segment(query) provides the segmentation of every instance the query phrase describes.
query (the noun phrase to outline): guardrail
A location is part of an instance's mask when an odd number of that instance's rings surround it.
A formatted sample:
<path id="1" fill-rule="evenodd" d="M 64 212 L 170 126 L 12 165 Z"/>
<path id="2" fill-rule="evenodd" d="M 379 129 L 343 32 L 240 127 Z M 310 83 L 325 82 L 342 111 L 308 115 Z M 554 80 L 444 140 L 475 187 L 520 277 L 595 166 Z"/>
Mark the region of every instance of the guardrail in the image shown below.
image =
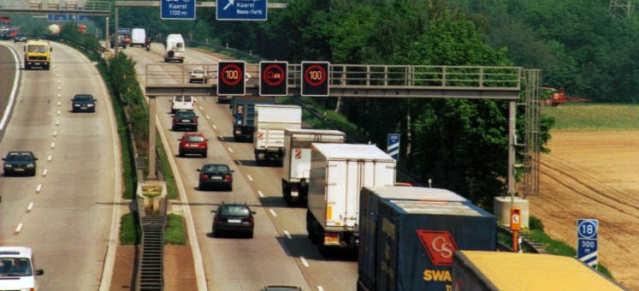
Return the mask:
<path id="1" fill-rule="evenodd" d="M 527 236 L 519 234 L 519 236 L 522 240 L 521 247 L 524 252 L 529 253 L 549 253 L 544 247 L 537 243 L 531 240 Z M 507 236 L 512 237 L 512 232 L 509 228 L 499 225 L 497 226 L 497 232 Z M 512 240 L 510 240 L 510 245 L 508 245 L 498 242 L 498 250 L 507 251 L 513 251 L 512 246 Z"/>
<path id="2" fill-rule="evenodd" d="M 101 15 L 109 15 L 111 7 L 111 2 L 105 1 L 91 1 L 83 3 L 79 3 L 75 0 L 69 1 L 44 1 L 32 0 L 27 3 L 11 1 L 5 1 L 0 4 L 0 11 L 5 12 L 28 13 L 40 12 L 45 13 L 74 13 L 72 14 L 84 13 L 94 15 L 97 13 Z"/>
<path id="3" fill-rule="evenodd" d="M 521 90 L 522 67 L 455 66 L 424 66 L 402 65 L 365 65 L 331 64 L 329 71 L 330 88 L 367 89 L 428 89 L 439 90 L 444 89 L 467 90 L 480 90 L 484 89 L 497 90 Z M 206 64 L 149 64 L 146 68 L 146 86 L 167 85 L 189 85 L 189 77 L 191 70 L 197 67 L 203 68 L 208 72 L 213 84 L 217 84 L 218 68 L 217 64 L 210 63 Z M 302 83 L 302 64 L 289 64 L 288 69 L 288 87 L 299 88 Z M 245 71 L 253 76 L 250 80 L 260 81 L 259 64 L 246 64 Z"/>

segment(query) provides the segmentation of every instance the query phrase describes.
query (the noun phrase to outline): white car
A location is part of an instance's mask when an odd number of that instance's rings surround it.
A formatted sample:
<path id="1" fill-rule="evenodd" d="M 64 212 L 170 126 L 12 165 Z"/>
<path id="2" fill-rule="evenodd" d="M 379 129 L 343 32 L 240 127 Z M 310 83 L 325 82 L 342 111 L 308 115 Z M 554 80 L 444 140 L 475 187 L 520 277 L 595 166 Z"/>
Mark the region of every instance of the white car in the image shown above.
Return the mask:
<path id="1" fill-rule="evenodd" d="M 43 275 L 44 271 L 41 269 L 36 269 L 34 263 L 33 254 L 31 248 L 22 246 L 7 246 L 5 247 L 0 247 L 0 290 L 38 290 L 38 285 L 36 280 L 36 276 Z"/>
<path id="2" fill-rule="evenodd" d="M 194 68 L 191 72 L 189 80 L 189 83 L 198 83 L 205 84 L 207 83 L 210 76 L 209 75 L 204 69 L 200 68 Z"/>
<path id="3" fill-rule="evenodd" d="M 189 111 L 193 111 L 194 109 L 195 97 L 191 96 L 185 96 L 177 95 L 179 96 L 174 96 L 170 102 L 172 102 L 171 111 L 172 114 L 178 111 L 185 110 Z"/>

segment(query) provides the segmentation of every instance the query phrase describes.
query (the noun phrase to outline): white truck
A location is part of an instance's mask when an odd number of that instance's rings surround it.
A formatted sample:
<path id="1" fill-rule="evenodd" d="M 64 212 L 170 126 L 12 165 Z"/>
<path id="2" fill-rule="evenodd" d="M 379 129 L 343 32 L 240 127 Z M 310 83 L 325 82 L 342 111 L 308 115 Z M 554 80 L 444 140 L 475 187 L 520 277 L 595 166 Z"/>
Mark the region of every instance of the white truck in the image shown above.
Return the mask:
<path id="1" fill-rule="evenodd" d="M 354 249 L 359 246 L 359 228 L 360 192 L 363 187 L 378 187 L 393 186 L 396 178 L 396 161 L 374 145 L 348 144 L 328 144 L 312 143 L 310 182 L 309 186 L 307 218 L 306 225 L 309 239 L 318 246 L 320 253 L 324 255 L 332 248 L 345 248 Z"/>
<path id="2" fill-rule="evenodd" d="M 294 105 L 264 104 L 255 104 L 255 116 L 254 125 L 255 129 L 253 135 L 254 154 L 257 163 L 262 164 L 266 161 L 272 161 L 281 164 L 284 154 L 284 129 L 300 129 L 302 121 L 302 112 L 301 107 Z"/>
<path id="3" fill-rule="evenodd" d="M 177 61 L 183 64 L 185 56 L 185 43 L 183 38 L 181 34 L 169 34 L 166 39 L 164 44 L 165 46 L 165 52 L 164 61 L 166 62 Z"/>
<path id="4" fill-rule="evenodd" d="M 132 47 L 137 45 L 143 48 L 146 46 L 146 34 L 145 29 L 141 28 L 133 28 L 131 32 L 131 42 L 130 46 Z"/>
<path id="5" fill-rule="evenodd" d="M 284 200 L 290 204 L 297 202 L 302 204 L 306 203 L 307 199 L 311 165 L 311 143 L 343 143 L 345 139 L 345 135 L 342 131 L 332 130 L 298 129 L 287 129 L 285 132 L 284 147 L 285 151 L 283 165 L 282 191 Z"/>

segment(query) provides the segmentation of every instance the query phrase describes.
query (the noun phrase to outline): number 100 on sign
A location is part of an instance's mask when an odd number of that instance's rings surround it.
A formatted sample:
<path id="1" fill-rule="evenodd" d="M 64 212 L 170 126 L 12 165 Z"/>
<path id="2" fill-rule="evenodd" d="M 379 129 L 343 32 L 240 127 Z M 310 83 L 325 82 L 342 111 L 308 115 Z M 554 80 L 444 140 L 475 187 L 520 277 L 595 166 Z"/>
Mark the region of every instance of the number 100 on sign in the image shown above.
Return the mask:
<path id="1" fill-rule="evenodd" d="M 330 63 L 328 62 L 302 62 L 302 71 L 303 75 L 301 95 L 304 96 L 313 96 L 322 97 L 329 96 L 329 87 L 330 73 L 329 75 Z"/>

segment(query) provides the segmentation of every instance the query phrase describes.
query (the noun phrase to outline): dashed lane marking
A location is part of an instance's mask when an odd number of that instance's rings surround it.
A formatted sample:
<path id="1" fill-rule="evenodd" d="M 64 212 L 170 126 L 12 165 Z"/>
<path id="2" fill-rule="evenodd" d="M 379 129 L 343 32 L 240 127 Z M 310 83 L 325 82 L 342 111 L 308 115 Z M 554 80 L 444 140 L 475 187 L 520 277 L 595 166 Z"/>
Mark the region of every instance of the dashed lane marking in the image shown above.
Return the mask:
<path id="1" fill-rule="evenodd" d="M 247 177 L 252 183 L 253 179 L 251 176 L 252 175 L 247 175 Z"/>
<path id="2" fill-rule="evenodd" d="M 32 208 L 33 210 L 34 203 L 32 202 L 30 202 L 27 209 L 27 213 L 31 212 Z"/>
<path id="3" fill-rule="evenodd" d="M 42 189 L 42 184 L 38 184 L 36 189 L 36 193 L 40 193 Z"/>
<path id="4" fill-rule="evenodd" d="M 43 173 L 42 174 L 43 177 L 46 177 L 48 172 L 48 169 L 44 169 Z"/>
<path id="5" fill-rule="evenodd" d="M 309 266 L 309 265 L 307 261 L 304 257 L 300 257 L 300 259 L 302 262 L 304 266 L 308 268 Z"/>
<path id="6" fill-rule="evenodd" d="M 23 223 L 19 223 L 16 229 L 15 230 L 15 234 L 19 234 L 22 229 L 23 225 Z"/>
<path id="7" fill-rule="evenodd" d="M 232 154 L 233 152 L 233 151 L 231 147 L 228 147 L 229 150 Z"/>
<path id="8" fill-rule="evenodd" d="M 48 162 L 52 161 L 52 155 L 49 155 L 47 159 L 47 161 L 50 161 Z"/>
<path id="9" fill-rule="evenodd" d="M 285 236 L 289 239 L 293 239 L 292 238 L 289 232 L 285 230 L 284 231 Z"/>
<path id="10" fill-rule="evenodd" d="M 260 197 L 264 197 L 264 195 L 262 191 L 258 191 L 258 193 Z"/>
<path id="11" fill-rule="evenodd" d="M 269 209 L 271 213 L 274 217 L 278 217 L 277 216 L 276 212 L 272 209 Z"/>

